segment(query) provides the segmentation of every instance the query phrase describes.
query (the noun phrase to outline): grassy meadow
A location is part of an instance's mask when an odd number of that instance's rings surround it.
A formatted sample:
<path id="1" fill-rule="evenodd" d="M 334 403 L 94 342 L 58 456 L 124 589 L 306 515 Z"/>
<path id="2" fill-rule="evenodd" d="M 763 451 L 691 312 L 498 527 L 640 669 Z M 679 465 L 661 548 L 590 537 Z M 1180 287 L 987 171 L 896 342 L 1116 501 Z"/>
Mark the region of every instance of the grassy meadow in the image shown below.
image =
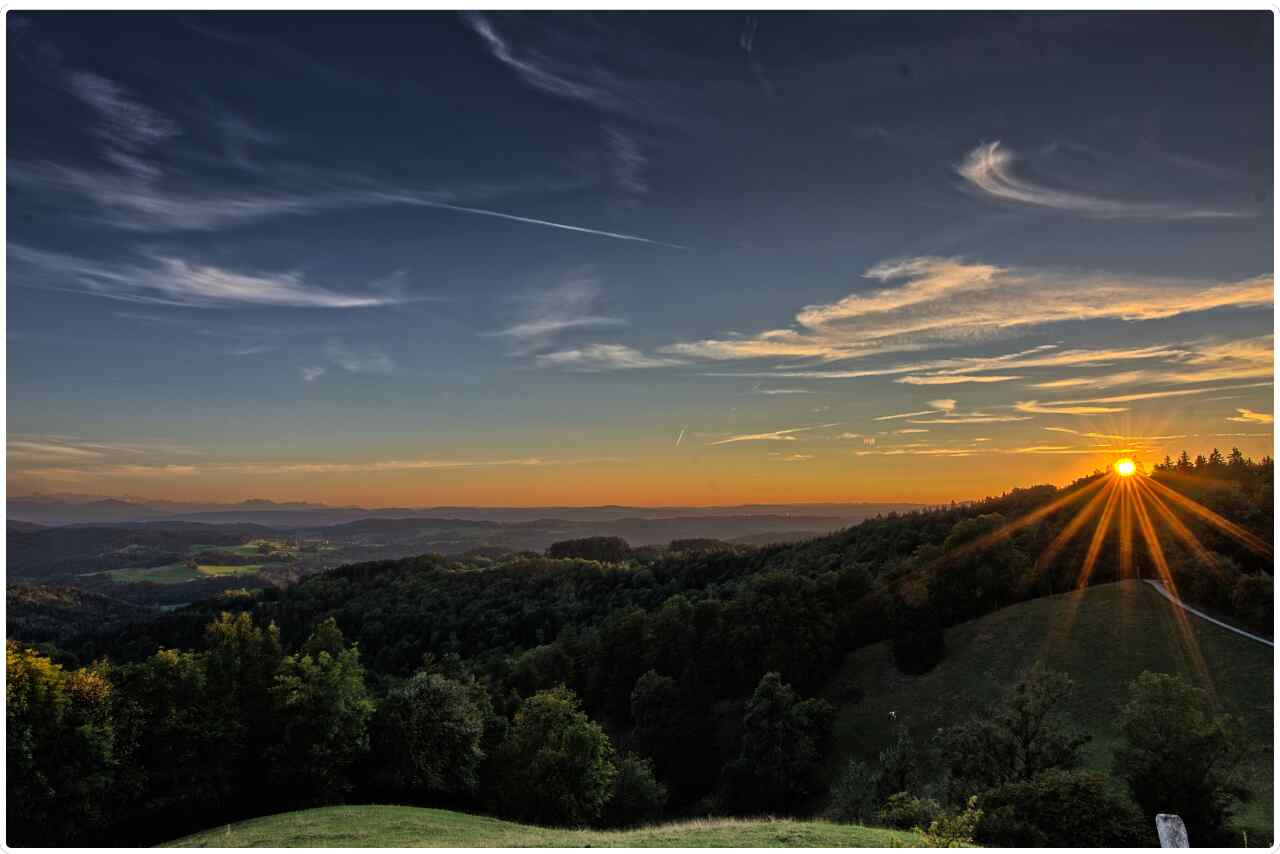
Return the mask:
<path id="1" fill-rule="evenodd" d="M 915 833 L 817 821 L 711 818 L 690 820 L 619 831 L 553 829 L 519 824 L 488 817 L 437 809 L 379 805 L 328 807 L 274 815 L 216 828 L 174 841 L 165 847 L 750 847 L 922 847 L 923 838 Z"/>
<path id="2" fill-rule="evenodd" d="M 1077 684 L 1068 709 L 1076 723 L 1094 736 L 1086 749 L 1086 765 L 1108 772 L 1120 737 L 1116 724 L 1118 708 L 1127 700 L 1126 684 L 1145 670 L 1182 674 L 1212 693 L 1222 709 L 1240 716 L 1258 749 L 1250 774 L 1256 797 L 1236 817 L 1236 827 L 1248 833 L 1252 844 L 1262 844 L 1273 835 L 1273 649 L 1187 614 L 1192 644 L 1188 644 L 1173 606 L 1142 581 L 1126 581 L 1017 604 L 946 631 L 946 656 L 936 668 L 922 676 L 904 676 L 894 667 L 891 646 L 883 642 L 851 652 L 824 694 L 837 705 L 831 775 L 851 756 L 873 761 L 892 733 L 891 718 L 905 723 L 921 746 L 938 730 L 983 710 L 1039 658 L 1049 667 L 1069 673 Z"/>

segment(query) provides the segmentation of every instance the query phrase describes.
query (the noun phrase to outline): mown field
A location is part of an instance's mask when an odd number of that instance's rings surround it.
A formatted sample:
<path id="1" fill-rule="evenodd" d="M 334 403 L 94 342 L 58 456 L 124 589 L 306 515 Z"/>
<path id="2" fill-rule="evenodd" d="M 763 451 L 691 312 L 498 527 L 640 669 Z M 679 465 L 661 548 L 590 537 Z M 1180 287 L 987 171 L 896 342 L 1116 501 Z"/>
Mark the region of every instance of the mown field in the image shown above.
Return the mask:
<path id="1" fill-rule="evenodd" d="M 872 762 L 892 732 L 891 719 L 904 722 L 920 746 L 938 729 L 968 718 L 998 698 L 1037 659 L 1072 676 L 1077 686 L 1069 710 L 1077 724 L 1093 735 L 1086 754 L 1087 765 L 1108 772 L 1120 737 L 1116 724 L 1118 708 L 1126 701 L 1126 684 L 1145 670 L 1183 674 L 1212 693 L 1223 710 L 1239 715 L 1258 748 L 1249 774 L 1257 796 L 1236 816 L 1236 828 L 1249 833 L 1250 844 L 1266 844 L 1273 836 L 1273 649 L 1187 614 L 1186 635 L 1172 605 L 1145 583 L 1130 580 L 1018 604 L 946 631 L 946 657 L 933 671 L 918 677 L 903 676 L 894 666 L 891 649 L 885 642 L 851 652 L 825 693 L 838 707 L 831 774 L 852 755 Z"/>
<path id="2" fill-rule="evenodd" d="M 623 831 L 603 831 L 542 828 L 446 810 L 380 805 L 327 807 L 280 814 L 216 828 L 175 841 L 164 847 L 921 847 L 924 839 L 915 833 L 814 821 L 708 818 L 664 824 Z"/>
<path id="3" fill-rule="evenodd" d="M 149 582 L 163 584 L 178 584 L 209 577 L 248 575 L 256 574 L 265 564 L 233 565 L 200 564 L 194 569 L 184 563 L 174 563 L 157 567 L 131 568 L 109 571 L 104 573 L 117 583 L 130 583 Z"/>

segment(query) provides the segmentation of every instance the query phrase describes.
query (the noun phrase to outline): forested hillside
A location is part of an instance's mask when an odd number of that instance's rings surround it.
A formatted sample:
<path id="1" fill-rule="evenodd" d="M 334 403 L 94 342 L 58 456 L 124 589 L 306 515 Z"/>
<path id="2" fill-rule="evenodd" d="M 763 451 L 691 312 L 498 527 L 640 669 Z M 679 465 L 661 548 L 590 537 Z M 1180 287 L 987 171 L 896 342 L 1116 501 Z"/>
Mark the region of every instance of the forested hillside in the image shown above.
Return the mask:
<path id="1" fill-rule="evenodd" d="M 1081 768 L 1080 744 L 1054 742 L 1042 764 L 1022 768 L 1015 779 L 981 773 L 958 784 L 924 780 L 903 769 L 924 766 L 905 745 L 829 789 L 824 763 L 836 708 L 818 698 L 852 650 L 887 640 L 903 678 L 929 671 L 947 656 L 947 628 L 1018 602 L 1075 588 L 1094 525 L 1060 538 L 1093 496 L 1101 473 L 1067 486 L 1021 489 L 972 505 L 880 517 L 821 539 L 757 548 L 701 540 L 636 551 L 600 540 L 556 544 L 544 555 L 458 560 L 432 556 L 349 565 L 286 587 L 228 595 L 116 629 L 27 638 L 36 648 L 10 643 L 10 843 L 104 838 L 152 843 L 227 820 L 316 804 L 378 800 L 479 809 L 537 824 L 624 826 L 680 814 L 799 814 L 824 805 L 836 816 L 902 827 L 970 828 L 961 837 L 1019 845 L 1055 833 L 1051 817 L 1025 827 L 1001 818 L 998 806 L 1074 799 L 1120 818 L 1100 829 L 1099 844 L 1139 840 L 1146 803 L 1129 801 L 1120 771 L 1114 780 Z M 1182 520 L 1201 548 L 1192 548 L 1166 520 L 1154 519 L 1171 578 L 1186 596 L 1263 632 L 1271 625 L 1270 558 L 1201 517 Z M 1218 459 L 1160 469 L 1152 477 L 1269 543 L 1272 463 Z M 1114 534 L 1105 540 L 1089 583 L 1115 581 L 1130 558 L 1135 574 L 1153 575 L 1152 558 Z M 1201 834 L 1227 836 L 1238 780 L 1209 776 L 1211 810 L 1198 818 Z M 1070 680 L 1040 669 L 1020 677 L 1045 716 L 1069 707 Z M 1196 721 L 1205 701 L 1193 686 L 1156 681 L 1131 687 L 1138 706 L 1161 693 Z M 999 756 L 1013 723 L 1005 730 L 957 731 L 951 749 L 968 757 Z M 1236 730 L 1210 716 L 1195 743 L 1234 756 Z M 1013 698 L 992 720 L 1016 720 L 1028 711 Z"/>

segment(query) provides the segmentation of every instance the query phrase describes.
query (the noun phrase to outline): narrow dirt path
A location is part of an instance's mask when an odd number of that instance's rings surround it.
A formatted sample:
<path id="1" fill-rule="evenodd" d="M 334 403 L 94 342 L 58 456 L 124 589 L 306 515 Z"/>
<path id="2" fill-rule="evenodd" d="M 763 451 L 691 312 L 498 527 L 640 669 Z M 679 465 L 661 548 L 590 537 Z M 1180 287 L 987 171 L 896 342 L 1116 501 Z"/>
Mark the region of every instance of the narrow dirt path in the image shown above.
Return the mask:
<path id="1" fill-rule="evenodd" d="M 1175 605 L 1190 613 L 1239 635 L 1274 648 L 1274 642 L 1223 622 L 1195 608 L 1184 603 L 1170 593 L 1160 581 L 1149 579 L 1142 579 L 1154 588 L 1164 597 Z"/>

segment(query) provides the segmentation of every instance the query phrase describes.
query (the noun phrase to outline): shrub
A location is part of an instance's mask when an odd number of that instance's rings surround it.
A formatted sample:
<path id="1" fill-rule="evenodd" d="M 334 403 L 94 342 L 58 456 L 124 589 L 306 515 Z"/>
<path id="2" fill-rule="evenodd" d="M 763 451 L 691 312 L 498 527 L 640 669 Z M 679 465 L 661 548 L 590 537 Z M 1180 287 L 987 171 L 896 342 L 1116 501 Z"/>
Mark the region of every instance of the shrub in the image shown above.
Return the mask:
<path id="1" fill-rule="evenodd" d="M 974 843 L 976 829 L 983 817 L 983 810 L 977 806 L 977 796 L 972 796 L 968 801 L 964 810 L 955 814 L 941 814 L 931 822 L 924 834 L 927 846 L 937 848 L 966 847 Z"/>
<path id="2" fill-rule="evenodd" d="M 977 797 L 982 813 L 974 839 L 984 845 L 999 847 L 1130 847 L 1153 844 L 1154 834 L 1133 802 L 1110 788 L 1106 776 L 1094 771 L 1050 769 L 1027 781 L 1012 782 L 992 789 Z"/>
<path id="3" fill-rule="evenodd" d="M 907 792 L 898 792 L 889 797 L 879 811 L 879 818 L 882 823 L 891 827 L 902 829 L 926 828 L 943 813 L 941 806 L 936 800 L 917 797 Z"/>

